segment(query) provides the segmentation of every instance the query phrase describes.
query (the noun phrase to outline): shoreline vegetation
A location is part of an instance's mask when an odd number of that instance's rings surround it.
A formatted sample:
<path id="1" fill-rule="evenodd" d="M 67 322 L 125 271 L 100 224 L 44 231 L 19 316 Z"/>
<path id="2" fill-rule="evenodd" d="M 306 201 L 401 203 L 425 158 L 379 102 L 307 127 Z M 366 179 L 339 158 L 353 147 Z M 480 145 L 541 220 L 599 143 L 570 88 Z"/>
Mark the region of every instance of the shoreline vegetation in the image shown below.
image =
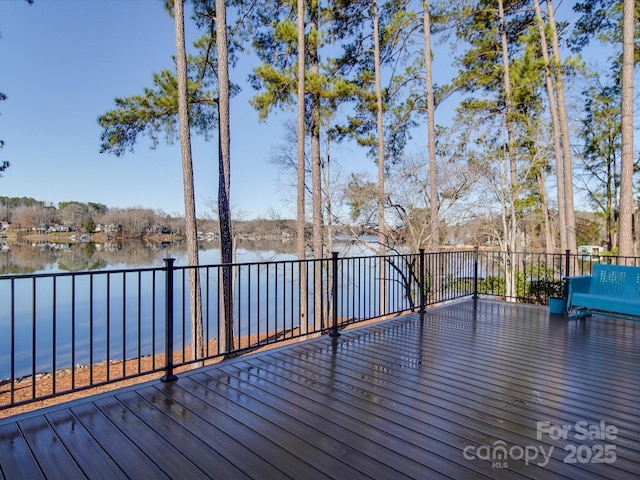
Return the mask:
<path id="1" fill-rule="evenodd" d="M 149 243 L 167 243 L 180 242 L 184 240 L 185 236 L 181 234 L 160 234 L 132 235 L 100 233 L 80 234 L 73 232 L 55 232 L 47 233 L 7 231 L 0 234 L 0 240 L 7 244 L 25 241 L 35 243 L 47 242 L 52 243 L 107 243 L 129 241 L 145 241 Z"/>

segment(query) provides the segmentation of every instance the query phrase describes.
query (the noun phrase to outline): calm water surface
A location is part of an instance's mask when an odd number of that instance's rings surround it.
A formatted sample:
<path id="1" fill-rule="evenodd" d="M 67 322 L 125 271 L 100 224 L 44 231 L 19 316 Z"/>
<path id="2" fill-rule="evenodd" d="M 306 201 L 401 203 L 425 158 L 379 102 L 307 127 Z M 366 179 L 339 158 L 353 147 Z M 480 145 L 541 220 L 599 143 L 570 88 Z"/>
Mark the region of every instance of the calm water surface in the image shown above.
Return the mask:
<path id="1" fill-rule="evenodd" d="M 120 244 L 30 245 L 24 244 L 0 245 L 0 379 L 11 378 L 12 367 L 16 379 L 34 372 L 44 372 L 77 365 L 148 355 L 164 350 L 164 271 L 153 271 L 122 273 L 113 270 L 154 268 L 163 267 L 165 258 L 174 258 L 177 268 L 187 264 L 186 248 L 179 244 L 146 244 L 138 242 Z M 265 262 L 281 262 L 269 265 L 238 267 L 236 271 L 236 317 L 243 320 L 238 323 L 236 334 L 240 336 L 258 332 L 299 326 L 298 264 L 286 260 L 295 260 L 295 242 L 246 242 L 238 245 L 236 263 Z M 201 269 L 204 312 L 206 318 L 205 339 L 217 338 L 220 312 L 219 288 L 220 269 L 214 267 Z M 189 318 L 187 271 L 179 269 L 175 275 L 174 313 L 180 318 Z M 219 248 L 212 243 L 202 242 L 200 246 L 200 265 L 217 265 L 220 258 Z M 191 342 L 189 329 L 177 328 L 174 347 L 179 349 Z M 72 276 L 33 278 L 29 275 L 77 272 Z M 350 251 L 345 243 L 339 245 L 343 255 L 362 255 L 364 250 Z M 24 278 L 7 279 L 9 275 L 29 274 Z"/>

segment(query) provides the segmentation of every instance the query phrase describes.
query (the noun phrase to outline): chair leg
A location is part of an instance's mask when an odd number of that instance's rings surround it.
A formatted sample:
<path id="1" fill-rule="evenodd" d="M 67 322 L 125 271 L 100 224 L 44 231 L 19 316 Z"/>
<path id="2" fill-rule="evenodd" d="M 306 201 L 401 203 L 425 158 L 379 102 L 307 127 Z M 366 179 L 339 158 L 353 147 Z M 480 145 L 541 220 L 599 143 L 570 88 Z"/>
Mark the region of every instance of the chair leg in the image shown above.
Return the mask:
<path id="1" fill-rule="evenodd" d="M 586 309 L 578 307 L 572 307 L 573 313 L 574 314 L 570 314 L 570 311 L 567 311 L 566 318 L 569 320 L 583 320 L 587 317 L 591 316 L 592 314 Z"/>
<path id="2" fill-rule="evenodd" d="M 587 318 L 588 317 L 592 316 L 592 312 L 591 314 L 587 309 L 582 308 L 578 308 L 576 312 L 577 319 L 578 319 L 582 320 Z"/>

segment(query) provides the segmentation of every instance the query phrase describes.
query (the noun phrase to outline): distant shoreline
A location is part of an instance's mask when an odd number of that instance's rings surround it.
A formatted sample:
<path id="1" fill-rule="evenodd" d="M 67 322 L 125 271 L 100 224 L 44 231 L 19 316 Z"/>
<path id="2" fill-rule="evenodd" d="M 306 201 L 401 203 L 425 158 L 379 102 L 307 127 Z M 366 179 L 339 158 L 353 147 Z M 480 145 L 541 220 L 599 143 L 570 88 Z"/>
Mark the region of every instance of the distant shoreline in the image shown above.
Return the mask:
<path id="1" fill-rule="evenodd" d="M 126 241 L 130 240 L 143 241 L 151 243 L 178 242 L 185 240 L 185 236 L 181 234 L 158 234 L 136 235 L 112 234 L 100 232 L 96 233 L 60 232 L 43 233 L 11 231 L 7 231 L 0 234 L 0 239 L 4 240 L 6 243 L 19 242 L 24 240 L 36 243 L 40 242 L 59 243 L 104 243 Z M 79 238 L 84 235 L 88 236 L 85 238 Z"/>

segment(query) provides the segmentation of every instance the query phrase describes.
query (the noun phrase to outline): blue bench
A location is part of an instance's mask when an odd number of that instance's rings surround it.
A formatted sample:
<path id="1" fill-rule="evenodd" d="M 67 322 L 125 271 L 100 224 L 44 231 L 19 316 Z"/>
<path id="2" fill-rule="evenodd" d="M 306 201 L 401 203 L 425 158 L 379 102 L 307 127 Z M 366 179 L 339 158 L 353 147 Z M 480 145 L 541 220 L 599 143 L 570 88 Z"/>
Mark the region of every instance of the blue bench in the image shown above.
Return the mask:
<path id="1" fill-rule="evenodd" d="M 593 312 L 599 312 L 607 314 L 636 316 L 640 316 L 640 267 L 602 264 L 594 264 L 591 276 L 580 276 L 566 277 L 567 285 L 567 311 L 575 310 L 575 318 L 583 318 Z"/>

